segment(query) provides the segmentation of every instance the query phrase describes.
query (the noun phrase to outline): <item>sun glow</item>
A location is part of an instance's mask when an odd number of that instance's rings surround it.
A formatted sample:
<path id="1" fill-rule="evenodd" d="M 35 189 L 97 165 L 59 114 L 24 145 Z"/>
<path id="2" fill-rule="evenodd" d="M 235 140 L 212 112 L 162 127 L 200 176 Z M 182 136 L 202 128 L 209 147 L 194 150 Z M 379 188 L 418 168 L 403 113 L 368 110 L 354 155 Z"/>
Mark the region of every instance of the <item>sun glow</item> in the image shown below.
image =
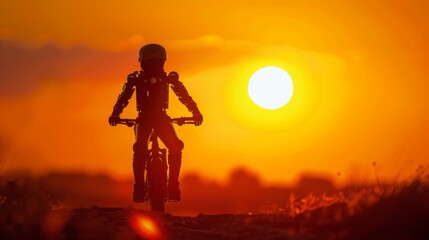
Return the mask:
<path id="1" fill-rule="evenodd" d="M 248 84 L 248 93 L 253 102 L 259 106 L 263 108 L 272 110 L 280 108 L 287 104 L 291 98 L 293 93 L 293 85 L 292 80 L 288 73 L 281 68 L 273 66 L 269 66 L 260 69 L 255 72 L 251 77 Z"/>

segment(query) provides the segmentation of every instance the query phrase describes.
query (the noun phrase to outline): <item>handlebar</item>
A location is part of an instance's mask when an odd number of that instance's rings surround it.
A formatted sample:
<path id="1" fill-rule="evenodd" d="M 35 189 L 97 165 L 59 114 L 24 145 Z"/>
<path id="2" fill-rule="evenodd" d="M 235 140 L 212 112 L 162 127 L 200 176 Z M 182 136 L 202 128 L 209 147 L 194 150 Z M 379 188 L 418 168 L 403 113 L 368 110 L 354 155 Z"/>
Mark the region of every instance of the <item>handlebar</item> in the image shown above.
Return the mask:
<path id="1" fill-rule="evenodd" d="M 176 123 L 177 124 L 180 126 L 184 125 L 185 124 L 194 124 L 196 123 L 194 118 L 192 117 L 181 117 L 179 118 L 172 118 L 171 121 L 172 123 Z"/>
<path id="2" fill-rule="evenodd" d="M 120 121 L 116 124 L 123 124 L 129 126 L 127 127 L 131 127 L 135 125 L 136 123 L 136 119 L 120 119 Z"/>
<path id="3" fill-rule="evenodd" d="M 171 122 L 176 124 L 180 126 L 184 125 L 185 124 L 195 124 L 195 119 L 192 117 L 181 117 L 179 118 L 173 118 L 172 117 Z M 137 122 L 137 120 L 135 119 L 119 119 L 121 120 L 117 123 L 119 124 L 123 124 L 129 126 L 127 127 L 131 127 L 134 126 Z"/>

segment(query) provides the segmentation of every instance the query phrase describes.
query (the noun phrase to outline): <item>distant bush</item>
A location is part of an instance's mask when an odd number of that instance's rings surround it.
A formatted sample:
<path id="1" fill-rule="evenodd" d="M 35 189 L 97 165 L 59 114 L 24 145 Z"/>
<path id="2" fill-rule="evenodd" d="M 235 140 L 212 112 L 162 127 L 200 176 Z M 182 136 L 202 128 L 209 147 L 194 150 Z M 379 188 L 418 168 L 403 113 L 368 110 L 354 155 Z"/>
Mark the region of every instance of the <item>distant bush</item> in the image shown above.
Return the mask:
<path id="1" fill-rule="evenodd" d="M 50 196 L 39 189 L 32 186 L 27 183 L 19 184 L 15 181 L 6 181 L 8 182 L 0 187 L 0 194 L 1 198 L 0 205 L 0 233 L 1 239 L 42 239 L 42 224 L 44 219 L 48 212 L 56 206 L 56 203 Z"/>

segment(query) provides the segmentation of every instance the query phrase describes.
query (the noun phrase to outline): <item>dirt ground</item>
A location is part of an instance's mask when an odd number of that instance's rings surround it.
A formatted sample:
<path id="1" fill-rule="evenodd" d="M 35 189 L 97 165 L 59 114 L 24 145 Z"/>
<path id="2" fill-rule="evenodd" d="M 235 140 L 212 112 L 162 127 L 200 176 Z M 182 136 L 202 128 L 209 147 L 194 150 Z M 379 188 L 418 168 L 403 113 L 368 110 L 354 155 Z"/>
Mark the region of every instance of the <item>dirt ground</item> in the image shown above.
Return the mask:
<path id="1" fill-rule="evenodd" d="M 174 214 L 149 212 L 139 207 L 99 207 L 95 205 L 91 207 L 75 208 L 59 205 L 42 195 L 28 195 L 6 194 L 9 198 L 2 197 L 0 208 L 0 240 L 50 239 L 67 240 L 106 240 L 169 239 L 173 240 L 222 239 L 228 240 L 255 239 L 291 239 L 295 240 L 314 239 L 339 239 L 364 240 L 429 239 L 429 184 L 418 179 L 407 184 L 381 188 L 377 186 L 354 189 L 330 197 L 323 195 L 321 197 L 310 195 L 304 198 L 289 198 L 288 208 L 279 208 L 275 211 L 256 212 L 244 212 L 240 214 L 201 214 L 189 216 L 175 212 Z"/>
<path id="2" fill-rule="evenodd" d="M 204 239 L 332 239 L 340 237 L 347 233 L 334 226 L 324 229 L 316 227 L 314 222 L 305 217 L 292 218 L 285 215 L 267 214 L 247 214 L 199 215 L 195 217 L 174 216 L 169 214 L 157 214 L 131 208 L 102 208 L 95 207 L 87 209 L 81 209 L 53 211 L 48 215 L 43 226 L 43 238 L 48 239 L 130 239 L 187 239 L 191 240 Z M 323 223 L 318 223 L 319 227 L 323 227 Z"/>

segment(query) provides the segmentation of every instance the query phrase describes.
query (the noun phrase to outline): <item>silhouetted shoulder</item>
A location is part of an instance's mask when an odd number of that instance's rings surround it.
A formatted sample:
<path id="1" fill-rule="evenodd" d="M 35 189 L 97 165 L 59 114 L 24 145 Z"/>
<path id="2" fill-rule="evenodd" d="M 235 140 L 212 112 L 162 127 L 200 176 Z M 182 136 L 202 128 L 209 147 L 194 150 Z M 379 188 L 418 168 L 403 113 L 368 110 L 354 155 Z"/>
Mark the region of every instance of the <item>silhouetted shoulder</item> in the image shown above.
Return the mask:
<path id="1" fill-rule="evenodd" d="M 135 72 L 130 73 L 127 78 L 127 83 L 134 85 L 136 84 L 137 79 L 138 79 L 140 74 L 142 74 L 138 71 L 133 71 Z"/>
<path id="2" fill-rule="evenodd" d="M 173 71 L 168 74 L 168 78 L 170 82 L 171 83 L 173 84 L 179 81 L 179 74 L 177 72 Z"/>

